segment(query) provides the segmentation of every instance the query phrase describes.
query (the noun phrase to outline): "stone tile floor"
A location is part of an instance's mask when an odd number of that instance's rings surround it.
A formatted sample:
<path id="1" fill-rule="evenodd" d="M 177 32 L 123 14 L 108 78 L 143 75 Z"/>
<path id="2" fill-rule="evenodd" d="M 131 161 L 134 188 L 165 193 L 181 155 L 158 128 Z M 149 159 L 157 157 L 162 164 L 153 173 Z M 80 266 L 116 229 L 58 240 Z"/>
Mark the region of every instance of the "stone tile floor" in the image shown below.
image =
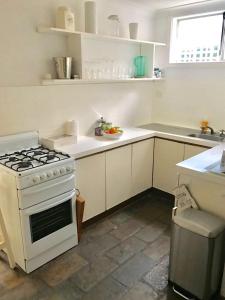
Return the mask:
<path id="1" fill-rule="evenodd" d="M 170 229 L 171 211 L 173 204 L 172 198 L 156 190 L 152 190 L 148 193 L 137 198 L 134 203 L 101 220 L 85 229 L 80 244 L 37 270 L 28 275 L 18 269 L 14 271 L 9 269 L 8 265 L 4 260 L 4 255 L 0 260 L 0 300 L 20 300 L 24 299 L 41 300 L 68 300 L 72 299 L 93 300 L 181 300 L 167 286 L 168 258 L 170 242 Z"/>

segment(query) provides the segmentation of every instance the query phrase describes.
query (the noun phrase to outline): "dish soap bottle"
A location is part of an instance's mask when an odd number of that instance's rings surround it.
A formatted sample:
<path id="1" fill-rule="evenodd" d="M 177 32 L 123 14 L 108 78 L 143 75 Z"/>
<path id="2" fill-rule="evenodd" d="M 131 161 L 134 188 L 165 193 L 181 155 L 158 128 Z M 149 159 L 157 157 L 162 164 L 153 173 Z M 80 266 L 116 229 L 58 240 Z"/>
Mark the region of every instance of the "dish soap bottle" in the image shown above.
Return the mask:
<path id="1" fill-rule="evenodd" d="M 97 127 L 95 129 L 95 136 L 101 136 L 103 135 L 102 130 L 103 125 L 106 123 L 106 122 L 102 116 L 98 121 L 97 119 Z"/>

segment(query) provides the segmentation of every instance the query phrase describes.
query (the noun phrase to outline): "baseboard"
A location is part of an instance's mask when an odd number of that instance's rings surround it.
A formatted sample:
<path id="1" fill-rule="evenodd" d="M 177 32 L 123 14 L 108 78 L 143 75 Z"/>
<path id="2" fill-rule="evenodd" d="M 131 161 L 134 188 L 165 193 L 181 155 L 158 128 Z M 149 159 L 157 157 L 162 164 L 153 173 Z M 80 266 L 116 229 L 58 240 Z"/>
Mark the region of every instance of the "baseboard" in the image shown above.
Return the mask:
<path id="1" fill-rule="evenodd" d="M 134 203 L 144 196 L 145 195 L 149 193 L 149 192 L 157 194 L 164 198 L 164 202 L 165 201 L 172 207 L 174 204 L 174 199 L 175 199 L 174 195 L 168 193 L 160 190 L 156 188 L 153 187 L 127 200 L 100 214 L 82 223 L 84 228 L 112 214 L 121 209 Z"/>
<path id="2" fill-rule="evenodd" d="M 167 201 L 173 201 L 175 198 L 176 197 L 172 194 L 161 190 L 157 188 L 154 187 L 150 190 L 153 192 L 158 193 L 163 196 L 167 199 L 169 200 Z"/>
<path id="3" fill-rule="evenodd" d="M 117 211 L 138 201 L 138 199 L 149 193 L 149 192 L 154 190 L 154 188 L 151 188 L 139 194 L 134 196 L 135 197 L 130 198 L 127 200 L 100 214 L 82 223 L 84 228 L 110 215 L 111 215 Z"/>

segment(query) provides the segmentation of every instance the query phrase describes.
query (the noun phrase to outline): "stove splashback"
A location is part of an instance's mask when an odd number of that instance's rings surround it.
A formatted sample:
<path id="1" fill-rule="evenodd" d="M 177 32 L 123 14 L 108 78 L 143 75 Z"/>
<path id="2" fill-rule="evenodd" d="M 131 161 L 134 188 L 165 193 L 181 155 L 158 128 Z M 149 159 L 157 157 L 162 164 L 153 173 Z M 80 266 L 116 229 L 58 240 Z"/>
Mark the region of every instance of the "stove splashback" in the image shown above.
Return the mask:
<path id="1" fill-rule="evenodd" d="M 38 137 L 38 132 L 34 131 L 30 132 L 20 133 L 19 134 L 4 136 L 0 137 L 0 155 L 3 154 L 13 152 L 24 149 L 33 147 L 37 147 L 38 145 L 39 138 Z"/>

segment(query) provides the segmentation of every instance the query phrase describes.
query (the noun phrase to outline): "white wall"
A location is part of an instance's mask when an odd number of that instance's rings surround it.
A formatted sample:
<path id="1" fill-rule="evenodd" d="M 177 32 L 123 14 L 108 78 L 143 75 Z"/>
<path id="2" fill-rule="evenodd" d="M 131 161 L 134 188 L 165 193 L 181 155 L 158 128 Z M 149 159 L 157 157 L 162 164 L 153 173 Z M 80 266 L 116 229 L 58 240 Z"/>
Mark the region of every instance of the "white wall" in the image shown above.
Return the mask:
<path id="1" fill-rule="evenodd" d="M 76 30 L 84 30 L 84 5 L 82 0 L 41 0 L 37 1 L 33 0 L 15 0 L 9 0 L 0 2 L 0 36 L 1 40 L 0 51 L 0 63 L 1 67 L 0 74 L 0 86 L 34 85 L 38 85 L 43 75 L 53 71 L 52 57 L 66 54 L 66 37 L 48 34 L 40 34 L 36 32 L 37 25 L 42 24 L 53 26 L 55 25 L 55 16 L 56 8 L 60 5 L 67 5 L 75 12 L 76 26 Z M 140 38 L 149 39 L 151 34 L 150 17 L 150 12 L 146 11 L 142 7 L 132 4 L 127 0 L 123 1 L 97 0 L 98 23 L 99 33 L 107 33 L 107 17 L 111 14 L 119 14 L 121 22 L 121 36 L 128 36 L 128 22 L 136 21 L 140 23 Z"/>
<path id="2" fill-rule="evenodd" d="M 53 135 L 62 133 L 63 124 L 67 119 L 75 118 L 80 121 L 81 135 L 89 132 L 98 116 L 94 111 L 104 115 L 110 121 L 122 126 L 135 125 L 151 121 L 151 107 L 153 83 L 121 84 L 101 84 L 53 87 L 40 86 L 40 81 L 44 73 L 53 72 L 52 56 L 65 55 L 65 37 L 54 35 L 36 33 L 37 24 L 54 25 L 56 6 L 63 5 L 70 6 L 75 13 L 76 23 L 76 30 L 84 30 L 83 13 L 83 0 L 77 0 L 7 0 L 0 3 L 0 85 L 0 135 L 36 129 L 40 130 L 41 135 Z M 112 14 L 119 14 L 121 21 L 121 35 L 128 36 L 128 23 L 136 21 L 140 23 L 140 38 L 147 39 L 151 38 L 151 12 L 127 0 L 121 1 L 97 0 L 99 33 L 107 33 L 107 15 Z"/>
<path id="3" fill-rule="evenodd" d="M 189 65 L 185 64 L 175 65 L 169 65 L 169 46 L 166 49 L 161 51 L 161 59 L 159 59 L 158 64 L 165 68 L 166 78 L 164 83 L 160 88 L 155 90 L 155 98 L 153 104 L 153 121 L 198 128 L 200 121 L 204 116 L 208 116 L 211 125 L 217 129 L 225 128 L 225 91 L 224 87 L 225 77 L 225 63 L 216 63 L 201 65 Z M 225 5 L 224 1 L 212 2 L 199 5 L 185 6 L 166 10 L 162 10 L 157 14 L 155 19 L 156 39 L 164 41 L 169 45 L 170 41 L 170 31 L 171 17 L 180 16 L 210 11 L 225 10 Z"/>
<path id="4" fill-rule="evenodd" d="M 5 135 L 21 131 L 34 130 L 39 130 L 42 137 L 63 134 L 63 127 L 66 120 L 74 119 L 79 120 L 80 126 L 80 133 L 85 134 L 89 133 L 95 122 L 101 114 L 108 120 L 116 124 L 123 126 L 131 126 L 150 122 L 152 113 L 151 102 L 152 95 L 149 87 L 146 83 L 128 84 L 98 84 L 70 86 L 26 87 L 12 87 L 0 88 L 0 135 Z"/>

